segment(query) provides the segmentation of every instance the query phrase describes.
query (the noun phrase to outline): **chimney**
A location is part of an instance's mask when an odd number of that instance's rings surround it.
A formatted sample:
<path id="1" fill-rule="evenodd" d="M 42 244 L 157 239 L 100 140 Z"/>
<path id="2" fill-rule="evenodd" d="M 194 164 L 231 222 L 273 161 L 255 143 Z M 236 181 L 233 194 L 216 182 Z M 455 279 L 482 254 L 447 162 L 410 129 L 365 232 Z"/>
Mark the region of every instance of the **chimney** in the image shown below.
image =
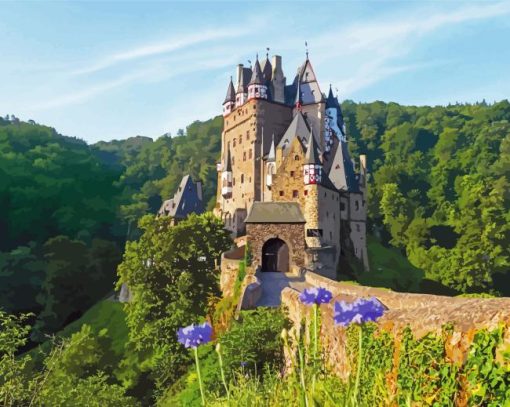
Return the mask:
<path id="1" fill-rule="evenodd" d="M 280 103 L 285 103 L 284 90 L 286 82 L 286 79 L 283 72 L 282 65 L 282 57 L 278 55 L 273 55 L 272 60 L 272 75 L 273 97 L 274 101 Z"/>
<path id="2" fill-rule="evenodd" d="M 238 64 L 237 69 L 237 86 L 236 91 L 240 89 L 238 88 L 243 85 L 243 64 Z"/>

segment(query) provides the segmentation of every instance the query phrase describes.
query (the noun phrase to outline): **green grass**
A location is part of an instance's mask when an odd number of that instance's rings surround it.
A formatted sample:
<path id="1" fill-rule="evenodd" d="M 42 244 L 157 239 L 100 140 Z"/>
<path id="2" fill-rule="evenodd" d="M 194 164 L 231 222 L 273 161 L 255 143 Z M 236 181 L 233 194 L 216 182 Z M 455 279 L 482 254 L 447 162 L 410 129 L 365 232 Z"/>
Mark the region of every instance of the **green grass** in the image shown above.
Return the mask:
<path id="1" fill-rule="evenodd" d="M 108 331 L 108 335 L 111 339 L 111 350 L 116 358 L 120 359 L 124 353 L 124 347 L 127 341 L 128 335 L 128 328 L 125 319 L 125 313 L 123 309 L 123 304 L 109 300 L 102 300 L 85 312 L 82 317 L 68 325 L 55 335 L 60 338 L 68 338 L 74 333 L 79 331 L 84 324 L 90 325 L 94 333 L 98 333 L 102 329 L 106 328 Z M 29 352 L 34 356 L 41 352 L 44 354 L 50 351 L 51 341 L 46 341 Z"/>
<path id="2" fill-rule="evenodd" d="M 116 302 L 109 300 L 102 300 L 89 309 L 82 317 L 68 325 L 57 334 L 61 337 L 69 337 L 74 333 L 80 330 L 83 324 L 90 325 L 96 334 L 103 328 L 108 328 L 108 333 L 112 340 L 112 351 L 117 355 L 122 355 L 124 351 L 124 347 L 128 336 L 128 328 L 125 319 L 125 314 L 122 303 Z"/>
<path id="3" fill-rule="evenodd" d="M 418 269 L 409 263 L 406 257 L 402 255 L 398 249 L 385 247 L 374 236 L 367 236 L 368 253 L 370 265 L 370 272 L 359 273 L 357 277 L 359 283 L 365 285 L 388 288 L 398 291 L 403 291 L 420 292 L 420 284 L 423 279 L 424 275 L 423 271 Z"/>

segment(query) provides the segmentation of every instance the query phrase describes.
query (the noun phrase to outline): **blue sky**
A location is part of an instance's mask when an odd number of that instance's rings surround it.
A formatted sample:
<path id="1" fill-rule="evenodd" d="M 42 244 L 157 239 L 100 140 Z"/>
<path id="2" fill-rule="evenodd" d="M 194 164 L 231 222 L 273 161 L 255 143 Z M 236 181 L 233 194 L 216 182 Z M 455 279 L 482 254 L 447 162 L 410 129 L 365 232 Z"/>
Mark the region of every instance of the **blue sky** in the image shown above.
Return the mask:
<path id="1" fill-rule="evenodd" d="M 174 133 L 196 119 L 204 120 L 220 113 L 229 77 L 235 74 L 235 64 L 254 60 L 256 52 L 263 57 L 268 46 L 271 53 L 282 55 L 285 74 L 290 81 L 305 56 L 304 41 L 308 41 L 311 60 L 324 92 L 332 84 L 341 99 L 393 101 L 404 104 L 442 104 L 482 100 L 493 101 L 510 97 L 510 2 L 464 2 L 458 1 L 428 2 L 354 1 L 350 2 L 284 1 L 216 2 L 24 2 L 0 3 L 0 115 L 11 114 L 55 127 L 60 133 L 81 138 L 91 142 L 129 137 L 138 134 L 155 138 L 167 132 Z"/>

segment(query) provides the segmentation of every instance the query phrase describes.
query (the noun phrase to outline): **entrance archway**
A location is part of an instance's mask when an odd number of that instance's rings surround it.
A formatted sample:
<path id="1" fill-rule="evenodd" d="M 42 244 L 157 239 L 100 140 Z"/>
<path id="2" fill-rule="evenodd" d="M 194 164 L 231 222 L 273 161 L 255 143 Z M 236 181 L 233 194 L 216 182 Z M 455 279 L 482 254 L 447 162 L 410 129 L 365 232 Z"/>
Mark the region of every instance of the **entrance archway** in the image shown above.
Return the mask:
<path id="1" fill-rule="evenodd" d="M 289 249 L 287 244 L 282 240 L 278 238 L 272 238 L 265 242 L 262 248 L 262 271 L 275 272 L 288 272 L 289 268 Z"/>

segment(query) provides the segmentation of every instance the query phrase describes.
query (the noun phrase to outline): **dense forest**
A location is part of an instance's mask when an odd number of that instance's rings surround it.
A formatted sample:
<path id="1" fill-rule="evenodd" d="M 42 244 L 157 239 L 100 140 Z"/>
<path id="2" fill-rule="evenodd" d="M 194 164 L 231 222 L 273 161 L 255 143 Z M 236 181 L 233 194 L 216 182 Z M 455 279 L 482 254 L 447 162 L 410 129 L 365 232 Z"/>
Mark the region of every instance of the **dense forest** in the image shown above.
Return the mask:
<path id="1" fill-rule="evenodd" d="M 98 405 L 124 405 L 151 404 L 157 397 L 175 406 L 173 396 L 188 397 L 185 380 L 190 356 L 180 348 L 175 337 L 176 328 L 201 315 L 215 315 L 218 309 L 231 309 L 218 296 L 213 262 L 195 262 L 198 251 L 210 260 L 231 244 L 217 220 L 206 214 L 170 229 L 152 216 L 164 200 L 173 194 L 184 173 L 204 182 L 204 197 L 212 209 L 216 187 L 216 162 L 219 157 L 222 121 L 220 116 L 204 122 L 194 122 L 176 137 L 165 135 L 155 140 L 140 136 L 90 145 L 78 139 L 61 135 L 49 127 L 8 117 L 0 119 L 0 326 L 10 338 L 3 342 L 0 335 L 0 371 L 21 377 L 11 382 L 5 396 L 0 385 L 0 395 L 29 404 L 25 393 L 33 386 L 42 405 L 66 405 L 65 400 L 88 400 L 91 394 L 98 394 Z M 380 284 L 377 266 L 367 275 L 349 274 L 365 284 L 384 285 L 391 289 L 421 291 L 420 281 L 430 281 L 453 294 L 473 294 L 510 295 L 510 102 L 449 105 L 445 107 L 418 107 L 379 102 L 358 104 L 347 100 L 342 104 L 353 157 L 367 153 L 369 168 L 369 240 L 392 250 L 396 269 L 404 258 L 410 263 L 408 274 Z M 115 332 L 93 331 L 88 325 L 80 326 L 66 343 L 47 338 L 72 326 L 88 309 L 113 294 L 119 280 L 130 285 L 137 298 L 126 310 L 111 308 L 112 315 L 100 314 L 100 318 L 119 321 Z M 263 313 L 245 317 L 254 324 L 225 333 L 227 364 L 240 364 L 237 349 L 242 342 L 254 359 L 255 343 L 234 335 L 246 335 L 245 329 L 253 329 L 252 335 L 274 336 L 286 324 L 282 318 Z M 43 342 L 44 356 L 13 357 Z M 264 359 L 279 351 L 279 345 L 273 342 Z M 212 386 L 220 382 L 213 368 L 208 379 Z"/>

